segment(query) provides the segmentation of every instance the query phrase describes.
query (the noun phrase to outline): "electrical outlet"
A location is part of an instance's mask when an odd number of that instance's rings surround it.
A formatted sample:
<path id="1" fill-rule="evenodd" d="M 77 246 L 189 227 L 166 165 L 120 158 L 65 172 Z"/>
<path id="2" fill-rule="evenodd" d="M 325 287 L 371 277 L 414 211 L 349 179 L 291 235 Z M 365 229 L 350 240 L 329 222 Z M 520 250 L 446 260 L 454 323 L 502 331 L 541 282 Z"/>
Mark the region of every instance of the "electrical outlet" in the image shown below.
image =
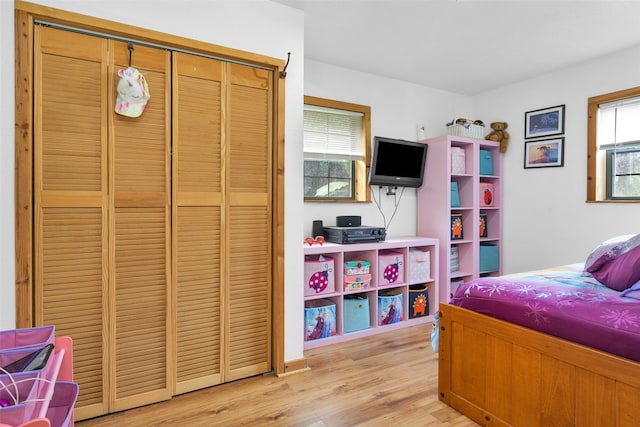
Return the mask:
<path id="1" fill-rule="evenodd" d="M 418 124 L 417 127 L 417 140 L 421 140 L 426 138 L 424 125 Z"/>

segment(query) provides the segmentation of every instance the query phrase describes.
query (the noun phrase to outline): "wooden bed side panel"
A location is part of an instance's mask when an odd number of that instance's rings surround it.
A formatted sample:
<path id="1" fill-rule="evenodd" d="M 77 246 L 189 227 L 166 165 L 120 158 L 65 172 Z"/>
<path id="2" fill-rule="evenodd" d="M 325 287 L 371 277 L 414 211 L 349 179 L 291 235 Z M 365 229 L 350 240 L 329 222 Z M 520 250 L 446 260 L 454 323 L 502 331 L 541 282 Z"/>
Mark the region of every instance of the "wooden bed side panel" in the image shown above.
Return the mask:
<path id="1" fill-rule="evenodd" d="M 640 425 L 640 410 L 636 409 L 637 397 L 640 393 L 640 364 L 464 309 L 446 304 L 440 305 L 439 371 L 439 396 L 441 400 L 480 424 L 488 426 L 554 426 L 558 425 L 591 426 L 609 425 L 614 426 Z"/>
<path id="2" fill-rule="evenodd" d="M 640 425 L 640 405 L 637 404 L 639 394 L 639 389 L 631 387 L 625 384 L 618 383 L 616 386 L 616 411 L 618 423 L 617 423 L 619 427 L 631 427 Z"/>
<path id="3" fill-rule="evenodd" d="M 485 383 L 486 376 L 476 374 L 484 370 L 486 365 L 484 352 L 480 349 L 486 349 L 486 335 L 475 329 L 462 327 L 461 325 L 453 324 L 452 326 L 454 330 L 452 343 L 454 348 L 468 345 L 480 350 L 476 353 L 472 354 L 466 353 L 452 353 L 453 366 L 451 383 L 453 390 L 460 390 L 459 396 L 463 398 L 479 404 L 484 404 L 484 399 L 486 386 Z M 467 382 L 470 379 L 474 380 Z"/>
<path id="4" fill-rule="evenodd" d="M 541 393 L 540 381 L 531 381 L 532 378 L 539 378 L 541 374 L 541 358 L 539 353 L 523 347 L 514 345 L 512 355 L 512 369 L 511 373 L 512 381 L 512 388 L 510 392 L 506 390 L 504 396 L 507 397 L 511 405 L 511 417 L 506 419 L 511 419 L 520 420 L 519 424 L 526 427 L 540 425 L 541 403 L 539 399 L 532 399 L 531 396 L 539 396 Z"/>
<path id="5" fill-rule="evenodd" d="M 575 367 L 560 360 L 542 355 L 541 361 L 541 374 L 539 378 L 540 384 L 539 394 L 529 398 L 541 400 L 541 424 L 545 426 L 570 426 L 575 418 Z M 525 383 L 531 383 L 528 379 Z"/>
<path id="6" fill-rule="evenodd" d="M 616 384 L 613 380 L 586 370 L 578 368 L 576 371 L 576 423 L 581 426 L 594 427 L 608 425 L 615 418 L 616 410 Z"/>
<path id="7" fill-rule="evenodd" d="M 501 419 L 509 419 L 511 416 L 511 409 L 512 405 L 509 399 L 504 397 L 511 396 L 510 392 L 513 388 L 512 377 L 512 361 L 513 345 L 504 340 L 486 335 L 485 364 L 485 374 L 486 378 L 485 385 L 485 397 L 487 408 L 491 408 L 491 412 Z"/>

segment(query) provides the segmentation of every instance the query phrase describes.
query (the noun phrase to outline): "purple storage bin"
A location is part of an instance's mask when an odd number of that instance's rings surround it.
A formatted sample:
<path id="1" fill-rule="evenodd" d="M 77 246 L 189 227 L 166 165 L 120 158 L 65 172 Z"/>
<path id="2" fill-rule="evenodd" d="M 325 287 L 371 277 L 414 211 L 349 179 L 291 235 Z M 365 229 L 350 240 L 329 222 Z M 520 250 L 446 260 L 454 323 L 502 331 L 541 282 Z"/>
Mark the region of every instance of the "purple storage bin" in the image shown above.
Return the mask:
<path id="1" fill-rule="evenodd" d="M 6 374 L 0 375 L 0 398 L 8 400 L 11 406 L 0 407 L 0 424 L 19 425 L 39 416 L 37 412 L 38 402 L 33 401 L 33 399 L 38 399 L 39 384 L 43 381 L 39 381 L 40 373 L 35 371 L 11 374 L 11 376 Z M 12 397 L 19 395 L 19 400 L 16 405 Z"/>
<path id="2" fill-rule="evenodd" d="M 19 425 L 35 418 L 42 418 L 46 416 L 48 406 L 53 394 L 55 386 L 54 382 L 58 375 L 64 354 L 62 349 L 50 355 L 45 368 L 38 370 L 0 375 L 0 397 L 9 400 L 12 404 L 6 407 L 0 407 L 0 424 Z M 9 395 L 9 391 L 15 395 L 15 386 L 18 386 L 19 398 L 18 403 L 14 404 L 13 398 Z"/>
<path id="3" fill-rule="evenodd" d="M 7 350 L 34 350 L 39 349 L 49 344 L 54 342 L 55 336 L 55 326 L 51 325 L 49 326 L 45 326 L 10 330 L 0 331 L 0 351 Z"/>
<path id="4" fill-rule="evenodd" d="M 79 392 L 79 388 L 77 384 L 72 382 L 56 382 L 53 394 L 47 412 L 46 416 L 50 421 L 52 427 L 67 427 L 71 425 L 73 410 Z"/>

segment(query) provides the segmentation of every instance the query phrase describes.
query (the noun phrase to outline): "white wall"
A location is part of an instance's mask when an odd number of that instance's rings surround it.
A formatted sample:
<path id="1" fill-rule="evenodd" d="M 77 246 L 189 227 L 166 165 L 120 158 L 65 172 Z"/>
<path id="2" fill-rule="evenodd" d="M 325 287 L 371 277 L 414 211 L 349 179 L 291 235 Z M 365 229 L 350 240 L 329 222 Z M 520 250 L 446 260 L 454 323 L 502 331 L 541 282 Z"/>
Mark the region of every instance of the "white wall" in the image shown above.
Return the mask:
<path id="1" fill-rule="evenodd" d="M 347 69 L 307 59 L 305 63 L 304 94 L 324 98 L 370 106 L 371 110 L 371 136 L 380 136 L 410 140 L 417 140 L 417 124 L 424 125 L 426 138 L 446 134 L 446 123 L 458 117 L 465 117 L 471 115 L 472 107 L 471 99 L 465 96 Z M 323 225 L 330 226 L 335 225 L 335 217 L 341 215 L 361 215 L 363 225 L 374 226 L 384 226 L 383 218 L 375 203 L 304 203 L 304 236 L 311 236 L 312 220 L 323 220 Z M 378 198 L 378 186 L 372 189 L 380 202 L 388 224 L 398 199 L 399 206 L 387 232 L 389 236 L 416 235 L 416 189 L 407 188 L 400 200 L 401 189 L 397 190 L 397 196 L 386 196 L 384 190 Z"/>
<path id="2" fill-rule="evenodd" d="M 14 98 L 14 30 L 13 19 L 14 15 L 13 2 L 0 1 L 0 330 L 11 328 L 15 326 L 15 269 L 14 198 Z"/>
<path id="3" fill-rule="evenodd" d="M 504 182 L 504 266 L 507 273 L 584 261 L 590 250 L 609 237 L 640 232 L 640 203 L 586 203 L 587 135 L 587 103 L 589 97 L 640 85 L 640 46 L 569 68 L 483 94 L 474 98 L 474 109 L 484 122 L 508 121 L 511 138 L 503 160 Z M 524 112 L 565 104 L 565 156 L 564 167 L 524 169 Z"/>
<path id="4" fill-rule="evenodd" d="M 300 141 L 302 133 L 302 121 L 304 58 L 304 18 L 301 11 L 265 0 L 208 1 L 191 1 L 169 0 L 153 2 L 143 1 L 116 1 L 102 0 L 86 1 L 36 0 L 31 2 L 110 20 L 277 58 L 287 59 L 287 52 L 291 52 L 291 61 L 287 70 L 285 110 L 285 141 Z M 14 84 L 13 1 L 0 0 L 0 17 L 2 65 L 0 69 L 0 177 L 0 256 L 0 330 L 15 327 L 15 283 L 14 206 L 13 188 L 14 182 L 14 132 Z M 285 295 L 285 361 L 303 357 L 302 287 L 298 286 L 303 275 L 302 234 L 302 219 L 299 214 L 302 203 L 302 151 L 295 143 L 285 145 Z"/>

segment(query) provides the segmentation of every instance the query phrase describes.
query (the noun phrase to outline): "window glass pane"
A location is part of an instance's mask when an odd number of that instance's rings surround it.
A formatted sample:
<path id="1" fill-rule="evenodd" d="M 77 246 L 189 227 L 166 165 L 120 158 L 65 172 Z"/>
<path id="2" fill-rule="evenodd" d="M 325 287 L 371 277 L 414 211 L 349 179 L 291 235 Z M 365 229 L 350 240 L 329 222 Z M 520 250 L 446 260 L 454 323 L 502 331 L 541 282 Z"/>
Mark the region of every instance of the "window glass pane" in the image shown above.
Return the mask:
<path id="1" fill-rule="evenodd" d="M 308 159 L 304 163 L 304 195 L 306 199 L 338 198 L 346 198 L 348 199 L 353 197 L 353 161 L 338 160 Z"/>
<path id="2" fill-rule="evenodd" d="M 615 170 L 617 175 L 640 174 L 640 151 L 630 151 L 628 152 L 620 152 L 616 153 Z"/>
<path id="3" fill-rule="evenodd" d="M 640 197 L 640 150 L 615 151 L 617 150 L 610 150 L 614 160 L 607 165 L 611 168 L 608 172 L 611 176 L 611 185 L 610 198 L 635 198 Z M 611 163 L 614 163 L 612 168 Z"/>

